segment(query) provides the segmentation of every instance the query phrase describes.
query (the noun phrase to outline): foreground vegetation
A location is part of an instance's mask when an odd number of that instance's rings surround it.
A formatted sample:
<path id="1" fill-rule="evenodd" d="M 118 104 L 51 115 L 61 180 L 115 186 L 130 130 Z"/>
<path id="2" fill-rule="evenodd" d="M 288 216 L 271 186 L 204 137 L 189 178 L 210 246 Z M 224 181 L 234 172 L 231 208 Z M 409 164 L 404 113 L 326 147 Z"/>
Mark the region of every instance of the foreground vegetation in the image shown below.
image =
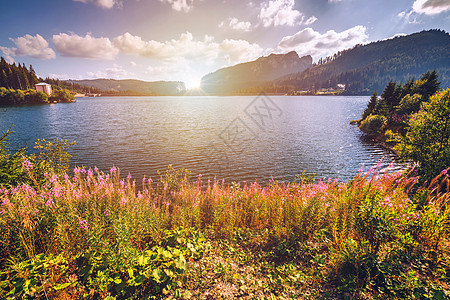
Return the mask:
<path id="1" fill-rule="evenodd" d="M 76 168 L 67 175 L 67 142 L 37 141 L 38 155 L 6 152 L 3 137 L 0 141 L 0 180 L 0 298 L 97 299 L 145 299 L 173 298 L 228 299 L 232 298 L 263 299 L 333 299 L 348 298 L 383 299 L 444 299 L 450 296 L 450 258 L 449 254 L 450 206 L 450 170 L 444 170 L 426 187 L 419 187 L 414 173 L 380 173 L 379 169 L 361 170 L 348 184 L 332 180 L 314 182 L 303 177 L 293 183 L 270 182 L 265 188 L 257 183 L 243 184 L 198 178 L 190 180 L 188 171 L 170 168 L 156 180 L 144 178 L 137 183 L 129 176 L 123 178 L 115 167 L 106 174 L 96 169 Z"/>

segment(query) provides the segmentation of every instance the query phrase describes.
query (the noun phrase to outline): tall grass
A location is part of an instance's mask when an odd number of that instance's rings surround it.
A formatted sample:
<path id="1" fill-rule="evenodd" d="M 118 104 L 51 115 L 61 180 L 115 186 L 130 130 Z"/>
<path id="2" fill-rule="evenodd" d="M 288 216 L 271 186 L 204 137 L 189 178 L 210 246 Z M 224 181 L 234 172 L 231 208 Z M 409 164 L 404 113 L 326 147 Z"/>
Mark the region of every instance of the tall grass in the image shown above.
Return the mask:
<path id="1" fill-rule="evenodd" d="M 31 267 L 19 267 L 21 261 L 40 261 L 44 257 L 59 258 L 58 262 L 66 267 L 56 270 L 67 277 L 53 275 L 53 284 L 41 284 L 42 288 L 27 292 L 31 295 L 38 295 L 53 286 L 53 296 L 58 297 L 75 295 L 84 289 L 84 294 L 102 298 L 110 295 L 139 295 L 139 288 L 120 294 L 117 290 L 123 280 L 136 278 L 123 270 L 138 265 L 137 257 L 157 247 L 171 251 L 176 247 L 186 249 L 183 255 L 199 258 L 203 234 L 211 240 L 232 240 L 243 231 L 246 244 L 256 240 L 262 248 L 286 242 L 293 247 L 314 243 L 324 245 L 335 271 L 344 272 L 349 270 L 364 279 L 374 276 L 368 258 L 378 261 L 400 251 L 406 255 L 427 255 L 437 264 L 447 252 L 450 224 L 450 182 L 445 169 L 428 187 L 418 189 L 415 185 L 418 179 L 410 174 L 381 172 L 375 167 L 365 173 L 360 172 L 348 183 L 331 180 L 312 183 L 306 180 L 290 183 L 271 181 L 266 187 L 255 183 L 227 183 L 223 181 L 198 178 L 190 180 L 188 171 L 169 168 L 156 182 L 149 178 L 144 178 L 137 184 L 131 176 L 123 177 L 114 166 L 108 174 L 95 169 L 75 168 L 72 175 L 59 176 L 48 174 L 45 183 L 34 188 L 28 185 L 0 188 L 0 262 L 4 293 L 16 287 L 4 283 L 14 277 L 29 280 Z M 94 256 L 109 266 L 102 268 L 91 262 L 91 273 L 83 273 L 83 259 L 92 261 Z M 137 268 L 143 277 L 158 282 L 157 274 Z M 117 270 L 109 273 L 111 280 L 101 281 L 106 269 Z M 156 295 L 162 291 L 151 288 L 147 293 Z M 27 167 L 28 176 L 33 179 L 32 168 Z M 181 254 L 169 256 L 182 261 Z M 88 276 L 97 278 L 89 283 Z M 172 275 L 165 267 L 167 277 Z M 159 264 L 169 264 L 162 259 Z"/>

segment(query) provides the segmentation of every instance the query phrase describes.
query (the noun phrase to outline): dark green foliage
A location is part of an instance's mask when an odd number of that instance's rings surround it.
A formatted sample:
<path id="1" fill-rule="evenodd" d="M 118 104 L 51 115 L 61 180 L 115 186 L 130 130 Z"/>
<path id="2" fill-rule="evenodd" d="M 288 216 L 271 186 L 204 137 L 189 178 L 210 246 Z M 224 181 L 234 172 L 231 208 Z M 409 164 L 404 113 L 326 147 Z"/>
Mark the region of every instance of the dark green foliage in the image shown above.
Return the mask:
<path id="1" fill-rule="evenodd" d="M 29 104 L 37 104 L 48 103 L 49 98 L 47 94 L 43 92 L 39 91 L 31 90 L 29 90 L 25 92 L 24 103 Z"/>
<path id="2" fill-rule="evenodd" d="M 441 88 L 438 80 L 438 76 L 436 70 L 424 73 L 419 80 L 414 81 L 413 79 L 408 80 L 404 85 L 398 84 L 394 80 L 389 81 L 379 99 L 375 92 L 372 96 L 364 112 L 360 123 L 360 129 L 367 134 L 374 135 L 381 133 L 381 131 L 373 131 L 374 127 L 368 127 L 365 121 L 370 114 L 383 116 L 386 118 L 385 129 L 390 129 L 395 126 L 405 127 L 406 122 L 409 118 L 409 114 L 414 113 L 419 111 L 422 102 L 428 101 L 429 97 Z M 366 126 L 361 126 L 364 122 Z"/>
<path id="3" fill-rule="evenodd" d="M 385 110 L 383 116 L 384 114 L 387 118 L 390 111 L 391 113 L 393 109 L 399 103 L 401 99 L 402 87 L 401 85 L 397 85 L 396 82 L 391 80 L 387 85 L 381 95 L 381 99 L 383 99 L 384 104 L 384 108 Z"/>
<path id="4" fill-rule="evenodd" d="M 0 105 L 10 106 L 11 105 L 15 105 L 38 104 L 44 104 L 49 102 L 49 98 L 47 94 L 33 89 L 25 90 L 21 90 L 7 89 L 3 87 L 0 87 Z"/>
<path id="5" fill-rule="evenodd" d="M 33 259 L 22 261 L 12 261 L 9 266 L 0 273 L 0 295 L 4 296 L 26 298 L 45 298 L 72 292 L 76 289 L 96 292 L 94 298 L 110 297 L 110 299 L 137 299 L 159 299 L 164 298 L 164 294 L 171 290 L 176 294 L 178 293 L 176 279 L 180 280 L 188 267 L 186 259 L 200 258 L 208 246 L 203 235 L 192 230 L 177 229 L 166 232 L 166 236 L 160 240 L 158 245 L 144 251 L 138 251 L 132 248 L 132 255 L 127 259 L 117 256 L 111 256 L 112 249 L 104 249 L 96 252 L 86 251 L 74 257 L 66 257 L 61 254 L 56 256 L 52 255 L 39 254 Z M 50 282 L 41 278 L 50 278 L 53 274 L 59 274 Z"/>
<path id="6" fill-rule="evenodd" d="M 362 115 L 362 119 L 364 119 L 368 117 L 369 115 L 373 113 L 377 105 L 378 97 L 378 95 L 376 91 L 372 94 L 372 95 L 370 99 L 366 109 L 365 110 Z"/>
<path id="7" fill-rule="evenodd" d="M 419 94 L 412 94 L 414 95 L 407 94 L 406 96 L 402 98 L 399 104 L 396 108 L 396 112 L 400 115 L 407 114 L 407 115 L 418 112 L 420 108 L 420 106 L 423 100 L 422 101 L 422 96 Z"/>
<path id="8" fill-rule="evenodd" d="M 429 102 L 423 102 L 420 111 L 412 116 L 408 123 L 409 129 L 405 136 L 399 136 L 400 143 L 395 147 L 405 159 L 411 159 L 419 163 L 421 173 L 425 179 L 431 179 L 442 171 L 450 166 L 450 89 L 437 93 L 431 97 Z"/>
<path id="9" fill-rule="evenodd" d="M 46 174 L 56 174 L 62 176 L 68 171 L 69 161 L 71 156 L 68 152 L 69 148 L 76 143 L 70 143 L 65 140 L 56 139 L 55 141 L 37 140 L 34 148 L 38 150 L 38 154 L 33 154 L 29 155 L 26 148 L 22 148 L 11 154 L 7 147 L 7 137 L 12 134 L 11 127 L 8 131 L 3 133 L 0 139 L 0 186 L 16 186 L 22 184 L 27 184 L 35 186 L 47 180 Z"/>
<path id="10" fill-rule="evenodd" d="M 30 64 L 30 70 L 28 70 L 24 64 L 16 66 L 16 63 L 8 64 L 2 56 L 0 62 L 0 87 L 3 87 L 11 89 L 18 89 L 25 90 L 34 88 L 34 84 L 38 83 L 39 81 L 34 70 Z"/>
<path id="11" fill-rule="evenodd" d="M 0 139 L 0 185 L 16 185 L 23 182 L 29 182 L 27 175 L 22 166 L 23 160 L 24 160 L 25 150 L 23 148 L 11 155 L 5 145 L 7 137 L 11 132 L 11 127 L 8 131 L 3 133 Z"/>

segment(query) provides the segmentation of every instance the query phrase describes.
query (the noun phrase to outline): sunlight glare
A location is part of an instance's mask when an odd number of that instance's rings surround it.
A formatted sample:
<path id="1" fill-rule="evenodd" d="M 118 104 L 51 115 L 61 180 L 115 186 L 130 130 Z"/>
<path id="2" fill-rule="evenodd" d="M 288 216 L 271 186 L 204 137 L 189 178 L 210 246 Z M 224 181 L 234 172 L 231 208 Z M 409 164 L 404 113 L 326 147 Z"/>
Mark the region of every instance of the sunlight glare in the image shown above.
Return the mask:
<path id="1" fill-rule="evenodd" d="M 185 83 L 187 91 L 188 90 L 200 89 L 201 83 L 201 79 L 191 78 L 193 79 L 187 80 Z"/>

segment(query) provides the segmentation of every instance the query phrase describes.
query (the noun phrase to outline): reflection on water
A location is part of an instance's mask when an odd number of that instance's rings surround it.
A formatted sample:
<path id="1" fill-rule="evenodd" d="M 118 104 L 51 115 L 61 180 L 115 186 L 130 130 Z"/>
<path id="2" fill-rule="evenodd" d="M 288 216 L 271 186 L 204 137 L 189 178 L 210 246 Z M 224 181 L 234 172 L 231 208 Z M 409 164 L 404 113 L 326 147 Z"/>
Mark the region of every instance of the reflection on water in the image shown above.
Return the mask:
<path id="1" fill-rule="evenodd" d="M 235 181 L 251 181 L 256 179 L 262 183 L 270 179 L 291 181 L 298 173 L 315 173 L 317 178 L 336 178 L 347 180 L 353 177 L 362 164 L 368 169 L 384 157 L 383 166 L 387 166 L 395 157 L 387 150 L 361 138 L 361 134 L 354 126 L 349 124 L 350 120 L 358 119 L 370 97 L 352 97 L 312 96 L 290 97 L 282 96 L 256 97 L 137 97 L 81 98 L 75 103 L 22 107 L 0 108 L 0 130 L 7 130 L 13 122 L 15 134 L 10 139 L 11 145 L 16 148 L 27 144 L 31 146 L 37 138 L 53 139 L 58 137 L 78 142 L 73 148 L 74 163 L 108 170 L 113 164 L 121 169 L 122 174 L 131 173 L 133 177 L 156 176 L 158 170 L 165 170 L 169 164 L 191 170 L 193 174 Z"/>

